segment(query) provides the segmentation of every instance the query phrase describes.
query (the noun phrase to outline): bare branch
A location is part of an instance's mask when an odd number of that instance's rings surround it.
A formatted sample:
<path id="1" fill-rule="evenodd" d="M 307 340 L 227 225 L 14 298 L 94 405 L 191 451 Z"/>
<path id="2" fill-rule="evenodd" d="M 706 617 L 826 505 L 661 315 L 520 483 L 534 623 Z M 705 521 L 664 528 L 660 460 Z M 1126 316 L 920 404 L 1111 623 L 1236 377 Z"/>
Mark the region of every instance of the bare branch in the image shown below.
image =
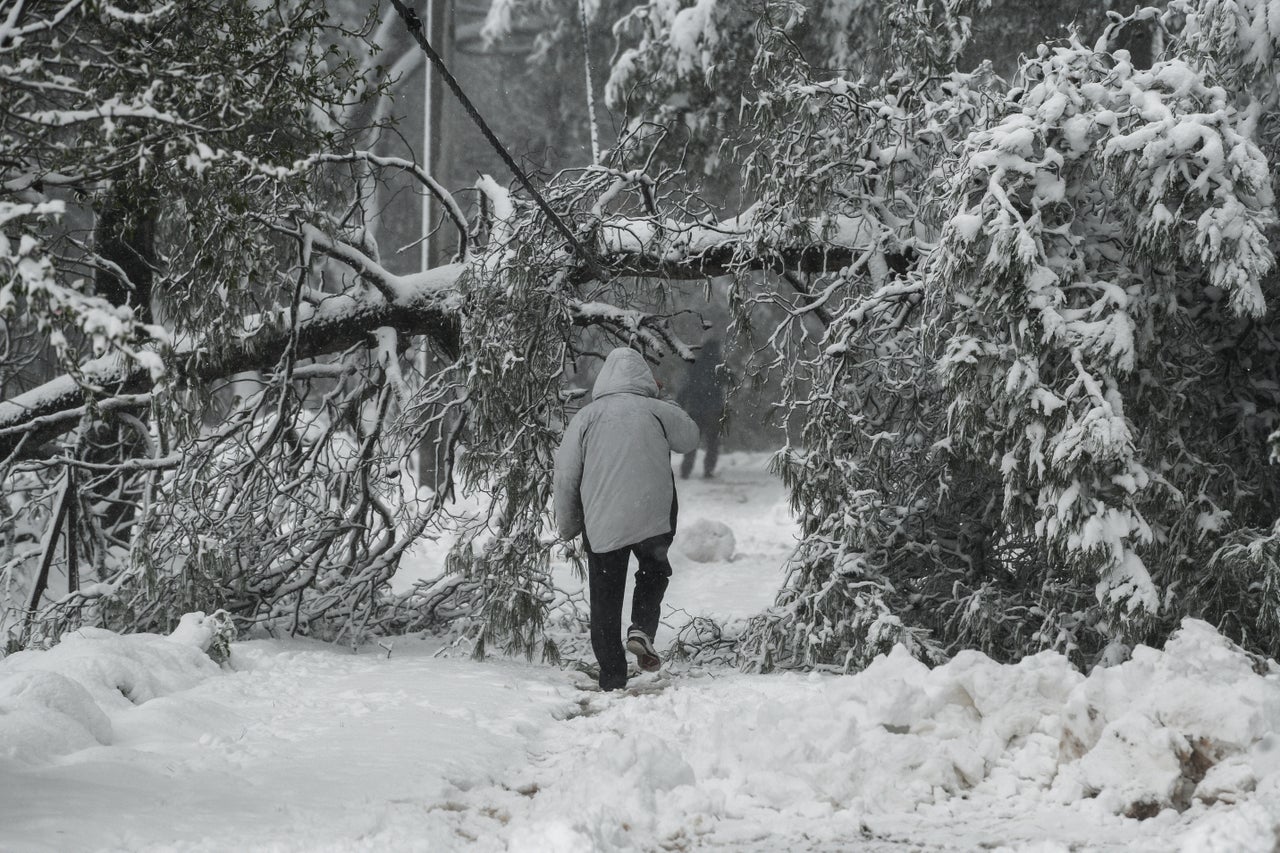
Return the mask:
<path id="1" fill-rule="evenodd" d="M 438 182 L 418 164 L 402 158 L 379 155 L 369 151 L 355 151 L 345 154 L 321 154 L 308 158 L 303 164 L 320 163 L 343 163 L 364 162 L 384 168 L 396 168 L 407 172 L 420 182 L 440 203 L 458 231 L 459 241 L 456 260 L 463 260 L 467 255 L 471 242 L 471 233 L 464 214 L 453 195 Z"/>

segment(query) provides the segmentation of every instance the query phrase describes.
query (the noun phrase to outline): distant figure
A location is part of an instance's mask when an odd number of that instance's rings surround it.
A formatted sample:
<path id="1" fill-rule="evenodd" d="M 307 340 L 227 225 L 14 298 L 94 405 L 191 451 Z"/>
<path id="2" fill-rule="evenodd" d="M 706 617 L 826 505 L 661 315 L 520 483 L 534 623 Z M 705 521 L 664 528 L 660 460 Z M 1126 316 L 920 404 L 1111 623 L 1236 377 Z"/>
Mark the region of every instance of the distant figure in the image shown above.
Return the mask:
<path id="1" fill-rule="evenodd" d="M 634 653 L 640 670 L 656 671 L 662 663 L 653 645 L 663 598 L 672 570 L 667 556 L 677 524 L 677 501 L 669 454 L 689 452 L 698 446 L 698 427 L 676 404 L 657 399 L 658 386 L 641 353 L 621 347 L 610 352 L 594 384 L 593 401 L 578 412 L 569 423 L 556 454 L 553 486 L 556 522 L 561 536 L 568 540 L 582 532 L 588 561 L 591 643 L 600 668 L 599 683 L 604 691 L 625 687 L 627 680 L 626 650 Z M 630 553 L 639 559 L 625 651 L 621 638 L 622 608 Z"/>
<path id="2" fill-rule="evenodd" d="M 689 369 L 677 400 L 680 406 L 689 413 L 698 426 L 705 451 L 703 466 L 704 477 L 710 478 L 714 476 L 719 450 L 721 422 L 725 408 L 725 398 L 717 374 L 717 369 L 721 363 L 721 345 L 719 339 L 711 338 L 704 343 L 698 356 Z M 696 446 L 683 457 L 680 470 L 681 477 L 687 479 L 693 470 L 697 450 Z"/>

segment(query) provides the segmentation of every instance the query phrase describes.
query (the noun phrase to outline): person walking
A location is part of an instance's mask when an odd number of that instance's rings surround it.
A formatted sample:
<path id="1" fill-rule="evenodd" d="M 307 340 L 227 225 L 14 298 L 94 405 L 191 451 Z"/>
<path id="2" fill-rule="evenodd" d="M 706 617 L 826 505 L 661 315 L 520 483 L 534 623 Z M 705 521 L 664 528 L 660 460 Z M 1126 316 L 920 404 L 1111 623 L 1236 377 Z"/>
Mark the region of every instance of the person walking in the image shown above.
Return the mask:
<path id="1" fill-rule="evenodd" d="M 658 386 L 641 353 L 624 347 L 610 351 L 593 387 L 593 400 L 571 419 L 555 456 L 553 484 L 555 518 L 559 533 L 566 541 L 582 533 L 587 554 L 592 648 L 599 665 L 599 685 L 604 691 L 625 687 L 627 680 L 626 651 L 635 653 L 640 670 L 655 671 L 662 665 L 653 644 L 659 621 L 661 604 L 672 572 L 667 553 L 675 534 L 678 508 L 670 453 L 686 453 L 698 446 L 698 426 L 678 405 L 657 398 Z M 622 609 L 629 558 L 633 552 L 638 560 L 631 616 L 625 648 L 621 639 Z"/>
<path id="2" fill-rule="evenodd" d="M 712 338 L 703 343 L 698 356 L 690 368 L 677 398 L 678 404 L 692 416 L 700 431 L 704 452 L 703 469 L 704 477 L 710 478 L 714 476 L 719 450 L 721 422 L 724 414 L 725 398 L 717 374 L 721 361 L 721 346 L 718 339 Z M 697 452 L 697 447 L 685 454 L 680 467 L 681 477 L 687 480 L 693 469 Z"/>

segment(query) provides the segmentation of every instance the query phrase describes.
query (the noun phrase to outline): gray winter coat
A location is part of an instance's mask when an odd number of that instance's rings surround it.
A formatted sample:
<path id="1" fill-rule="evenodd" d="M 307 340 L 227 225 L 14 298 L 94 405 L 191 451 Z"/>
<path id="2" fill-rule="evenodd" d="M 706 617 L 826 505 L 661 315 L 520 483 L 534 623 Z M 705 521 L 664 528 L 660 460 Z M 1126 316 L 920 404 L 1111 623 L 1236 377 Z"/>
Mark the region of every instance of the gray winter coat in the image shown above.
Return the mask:
<path id="1" fill-rule="evenodd" d="M 671 511 L 674 492 L 670 453 L 688 453 L 698 446 L 699 431 L 692 419 L 675 404 L 657 399 L 657 385 L 641 353 L 619 347 L 610 353 L 594 384 L 593 401 L 577 413 L 568 426 L 555 458 L 554 503 L 558 531 L 566 540 L 585 530 L 591 551 L 599 553 L 615 550 L 671 531 Z"/>

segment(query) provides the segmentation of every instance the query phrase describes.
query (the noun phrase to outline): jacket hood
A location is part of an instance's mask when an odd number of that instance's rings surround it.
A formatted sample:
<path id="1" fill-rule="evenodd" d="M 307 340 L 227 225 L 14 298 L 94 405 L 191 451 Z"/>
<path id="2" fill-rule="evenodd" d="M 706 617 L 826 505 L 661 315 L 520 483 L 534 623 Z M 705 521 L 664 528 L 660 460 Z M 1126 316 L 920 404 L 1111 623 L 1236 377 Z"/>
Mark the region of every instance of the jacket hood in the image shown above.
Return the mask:
<path id="1" fill-rule="evenodd" d="M 593 389 L 593 400 L 612 394 L 631 393 L 649 397 L 656 397 L 658 391 L 655 379 L 643 356 L 635 350 L 620 347 L 611 351 L 595 381 Z"/>

